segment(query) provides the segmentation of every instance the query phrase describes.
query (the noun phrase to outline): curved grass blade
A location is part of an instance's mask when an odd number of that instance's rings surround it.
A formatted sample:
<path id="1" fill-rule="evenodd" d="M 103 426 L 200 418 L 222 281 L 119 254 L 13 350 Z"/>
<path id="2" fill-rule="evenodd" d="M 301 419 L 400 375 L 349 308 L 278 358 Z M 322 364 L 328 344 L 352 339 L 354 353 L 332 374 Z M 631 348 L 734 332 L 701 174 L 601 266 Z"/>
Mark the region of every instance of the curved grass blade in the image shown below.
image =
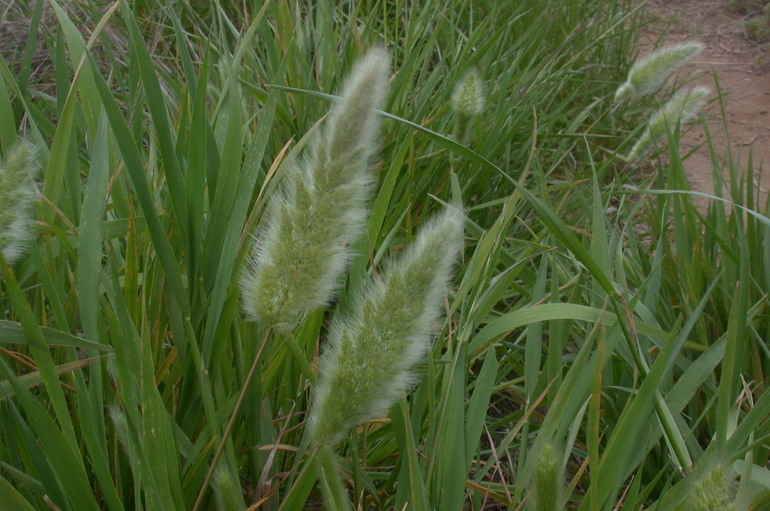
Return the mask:
<path id="1" fill-rule="evenodd" d="M 57 346 L 64 346 L 83 349 L 88 349 L 104 351 L 112 351 L 112 347 L 70 334 L 63 331 L 47 327 L 40 326 L 39 329 L 46 345 Z M 28 344 L 31 342 L 25 333 L 22 324 L 14 321 L 0 320 L 0 344 Z"/>

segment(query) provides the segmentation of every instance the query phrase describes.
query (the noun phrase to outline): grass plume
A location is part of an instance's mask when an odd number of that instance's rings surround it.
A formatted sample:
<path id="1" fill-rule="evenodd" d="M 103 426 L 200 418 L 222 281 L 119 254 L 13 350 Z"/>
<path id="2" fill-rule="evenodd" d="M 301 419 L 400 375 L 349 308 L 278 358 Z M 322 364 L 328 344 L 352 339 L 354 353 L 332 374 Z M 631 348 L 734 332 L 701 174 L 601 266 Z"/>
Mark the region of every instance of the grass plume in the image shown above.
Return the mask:
<path id="1" fill-rule="evenodd" d="M 665 46 L 654 52 L 647 57 L 636 62 L 630 69 L 627 81 L 618 88 L 615 95 L 615 102 L 627 98 L 643 96 L 653 93 L 660 88 L 669 77 L 694 57 L 704 48 L 700 42 L 688 42 L 682 44 Z"/>
<path id="2" fill-rule="evenodd" d="M 703 477 L 696 481 L 692 482 L 691 490 L 689 496 L 680 510 L 685 511 L 733 511 L 735 507 L 729 494 L 727 482 L 727 474 L 724 465 L 718 464 L 709 469 Z"/>
<path id="3" fill-rule="evenodd" d="M 333 107 L 323 133 L 314 140 L 310 156 L 305 160 L 288 162 L 283 192 L 273 197 L 268 207 L 268 218 L 254 245 L 251 261 L 241 279 L 242 299 L 245 310 L 250 319 L 263 321 L 276 329 L 291 327 L 308 312 L 330 300 L 345 268 L 347 244 L 361 234 L 366 216 L 366 199 L 371 178 L 368 169 L 368 161 L 375 151 L 379 120 L 376 110 L 382 108 L 386 95 L 390 58 L 384 50 L 376 49 L 369 52 L 357 65 L 344 88 L 341 101 Z"/>
<path id="4" fill-rule="evenodd" d="M 412 367 L 430 350 L 432 329 L 435 325 L 451 274 L 451 268 L 462 246 L 463 215 L 455 210 L 447 210 L 431 220 L 423 227 L 415 241 L 384 275 L 382 281 L 363 294 L 352 317 L 337 321 L 330 332 L 329 345 L 321 358 L 319 366 L 320 379 L 310 417 L 315 440 L 320 444 L 331 445 L 341 440 L 351 427 L 382 414 L 413 381 Z"/>
<path id="5" fill-rule="evenodd" d="M 662 108 L 652 115 L 644 131 L 626 157 L 627 162 L 636 161 L 658 140 L 665 135 L 667 129 L 673 129 L 677 123 L 683 123 L 695 116 L 700 108 L 702 98 L 708 93 L 708 89 L 701 87 L 681 91 L 672 97 Z"/>
<path id="6" fill-rule="evenodd" d="M 7 262 L 11 263 L 21 255 L 24 244 L 29 238 L 32 210 L 35 200 L 35 193 L 32 179 L 37 171 L 36 149 L 28 142 L 22 141 L 12 148 L 0 167 L 0 249 Z"/>
<path id="7" fill-rule="evenodd" d="M 460 79 L 453 92 L 451 102 L 453 110 L 459 114 L 471 117 L 480 114 L 483 110 L 485 106 L 485 89 L 476 69 L 471 69 Z"/>

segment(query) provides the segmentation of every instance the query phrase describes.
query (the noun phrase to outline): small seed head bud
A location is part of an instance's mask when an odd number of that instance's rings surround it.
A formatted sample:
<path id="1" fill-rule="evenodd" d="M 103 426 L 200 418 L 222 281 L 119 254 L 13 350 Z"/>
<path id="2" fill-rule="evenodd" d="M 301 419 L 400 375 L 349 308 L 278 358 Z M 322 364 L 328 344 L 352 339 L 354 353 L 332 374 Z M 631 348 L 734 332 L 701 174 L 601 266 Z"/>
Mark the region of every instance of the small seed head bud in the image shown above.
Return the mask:
<path id="1" fill-rule="evenodd" d="M 561 511 L 560 505 L 563 483 L 563 479 L 560 460 L 554 448 L 549 444 L 544 444 L 540 449 L 538 456 L 534 479 L 534 495 L 531 496 L 530 505 L 530 509 L 534 511 Z"/>
<path id="2" fill-rule="evenodd" d="M 469 117 L 479 115 L 483 110 L 485 106 L 485 88 L 476 70 L 471 68 L 461 79 L 456 86 L 452 96 L 452 108 L 458 113 Z"/>
<path id="3" fill-rule="evenodd" d="M 684 505 L 684 510 L 689 511 L 733 511 L 735 507 L 728 490 L 728 480 L 724 465 L 719 464 L 710 469 L 703 478 L 695 482 L 692 486 L 691 492 Z"/>

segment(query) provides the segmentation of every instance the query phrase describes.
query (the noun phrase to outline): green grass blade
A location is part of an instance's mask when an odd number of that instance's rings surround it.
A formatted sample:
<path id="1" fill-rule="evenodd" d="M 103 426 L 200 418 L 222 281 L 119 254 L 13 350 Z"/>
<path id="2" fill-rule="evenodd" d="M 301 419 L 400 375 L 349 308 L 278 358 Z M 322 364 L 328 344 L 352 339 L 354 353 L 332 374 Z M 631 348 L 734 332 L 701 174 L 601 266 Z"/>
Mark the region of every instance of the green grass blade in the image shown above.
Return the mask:
<path id="1" fill-rule="evenodd" d="M 37 511 L 28 502 L 5 478 L 0 475 L 0 511 Z"/>
<path id="2" fill-rule="evenodd" d="M 88 479 L 83 461 L 76 447 L 58 427 L 42 406 L 13 374 L 4 361 L 0 359 L 0 368 L 6 373 L 18 399 L 24 409 L 31 428 L 34 430 L 62 491 L 71 505 L 59 503 L 67 509 L 90 511 L 98 511 L 99 507 L 93 495 Z"/>
<path id="3" fill-rule="evenodd" d="M 470 471 L 474 456 L 480 445 L 487 411 L 492 394 L 496 377 L 498 373 L 499 365 L 494 350 L 488 350 L 475 383 L 475 387 L 470 399 L 466 415 L 465 453 L 466 471 Z"/>
<path id="4" fill-rule="evenodd" d="M 279 511 L 291 511 L 305 508 L 305 505 L 310 494 L 313 489 L 318 478 L 318 473 L 316 459 L 318 452 L 314 451 L 310 456 L 302 461 L 302 468 L 298 475 L 285 495 L 279 507 Z"/>
<path id="5" fill-rule="evenodd" d="M 403 488 L 399 486 L 399 491 L 404 493 L 404 500 L 408 499 L 412 507 L 415 511 L 429 511 L 431 508 L 419 461 L 419 455 L 415 441 L 415 435 L 411 425 L 411 420 L 407 403 L 403 398 L 399 403 L 399 413 L 394 417 L 392 413 L 394 427 L 398 429 L 397 437 L 402 443 L 402 450 L 406 455 L 406 469 L 408 484 Z"/>
<path id="6" fill-rule="evenodd" d="M 465 348 L 463 345 L 457 352 L 452 363 L 452 369 L 447 371 L 445 377 L 443 406 L 438 447 L 441 454 L 436 460 L 437 465 L 438 489 L 437 501 L 439 509 L 458 509 L 462 508 L 464 497 L 466 476 L 465 463 L 460 463 L 465 459 L 466 453 L 465 439 L 466 427 L 464 410 L 465 406 Z"/>
<path id="7" fill-rule="evenodd" d="M 181 228 L 182 232 L 187 232 L 187 208 L 185 191 L 186 187 L 175 149 L 175 142 L 172 133 L 164 99 L 164 95 L 150 56 L 128 3 L 122 0 L 120 4 L 123 18 L 127 25 L 131 43 L 131 47 L 141 79 L 141 84 L 145 93 L 146 104 L 153 121 L 154 132 L 157 137 L 163 164 L 164 175 L 168 183 L 168 190 L 174 215 Z"/>
<path id="8" fill-rule="evenodd" d="M 102 273 L 101 267 L 102 251 L 102 219 L 109 177 L 109 162 L 106 118 L 102 115 L 93 149 L 90 169 L 84 195 L 78 237 L 78 294 L 84 333 L 87 338 L 98 340 L 97 322 L 99 317 L 99 285 Z"/>
<path id="9" fill-rule="evenodd" d="M 164 270 L 171 292 L 179 307 L 188 314 L 190 306 L 182 280 L 179 266 L 176 260 L 171 244 L 155 207 L 154 195 L 150 188 L 145 171 L 142 157 L 129 127 L 106 82 L 98 73 L 94 73 L 97 90 L 102 102 L 114 136 L 125 163 L 125 167 L 143 211 L 147 227 L 158 258 Z M 95 68 L 93 61 L 89 61 L 90 65 Z"/>
<path id="10" fill-rule="evenodd" d="M 59 376 L 72 372 L 78 369 L 87 367 L 91 364 L 107 357 L 109 355 L 101 355 L 101 356 L 69 362 L 55 366 L 55 373 Z M 29 389 L 39 385 L 43 380 L 40 371 L 31 371 L 18 377 L 17 379 L 19 383 Z M 13 397 L 14 393 L 13 387 L 10 381 L 4 380 L 0 380 L 0 401 Z"/>
<path id="11" fill-rule="evenodd" d="M 5 155 L 15 144 L 17 139 L 17 129 L 15 121 L 15 116 L 11 105 L 8 88 L 7 88 L 4 77 L 0 73 L 0 144 Z"/>
<path id="12" fill-rule="evenodd" d="M 38 327 L 43 339 L 44 344 L 55 346 L 65 346 L 83 349 L 88 349 L 104 351 L 112 351 L 110 346 L 85 339 L 62 331 L 47 327 Z M 5 344 L 25 344 L 32 342 L 21 323 L 10 321 L 0 320 L 0 343 Z"/>

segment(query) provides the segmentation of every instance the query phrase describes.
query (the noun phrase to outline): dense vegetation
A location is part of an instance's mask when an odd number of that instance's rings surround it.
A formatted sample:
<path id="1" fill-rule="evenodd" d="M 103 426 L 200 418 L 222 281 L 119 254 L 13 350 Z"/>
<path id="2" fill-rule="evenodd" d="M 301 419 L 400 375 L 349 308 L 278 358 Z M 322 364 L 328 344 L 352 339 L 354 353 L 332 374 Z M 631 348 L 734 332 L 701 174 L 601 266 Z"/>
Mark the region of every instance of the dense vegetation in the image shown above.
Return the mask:
<path id="1" fill-rule="evenodd" d="M 677 145 L 679 125 L 668 126 L 668 141 L 638 165 L 624 162 L 650 115 L 672 91 L 671 83 L 655 95 L 617 103 L 613 98 L 635 58 L 641 19 L 635 2 L 620 0 L 479 1 L 243 2 L 66 2 L 35 0 L 6 9 L 26 36 L 0 60 L 0 147 L 6 167 L 20 138 L 37 148 L 25 161 L 38 163 L 36 208 L 25 250 L 10 263 L 0 255 L 0 510 L 9 510 L 354 509 L 767 509 L 770 504 L 770 393 L 766 392 L 770 362 L 770 221 L 751 166 L 742 170 L 705 140 L 713 158 L 716 197 L 696 208 Z M 316 308 L 290 329 L 273 329 L 242 312 L 239 280 L 271 199 L 281 191 L 291 161 L 306 158 L 332 101 L 361 55 L 380 44 L 392 57 L 389 88 L 374 158 L 367 219 L 361 235 L 350 241 L 346 272 L 331 306 Z M 319 376 L 317 363 L 338 318 L 354 315 L 362 289 L 374 286 L 388 263 L 413 245 L 422 226 L 448 203 L 465 207 L 464 247 L 430 352 L 418 366 L 414 387 L 378 418 L 359 425 L 331 448 L 315 449 L 307 420 Z M 453 90 L 473 68 L 485 89 L 483 110 L 476 115 L 453 110 Z M 717 86 L 709 99 L 721 102 Z"/>

